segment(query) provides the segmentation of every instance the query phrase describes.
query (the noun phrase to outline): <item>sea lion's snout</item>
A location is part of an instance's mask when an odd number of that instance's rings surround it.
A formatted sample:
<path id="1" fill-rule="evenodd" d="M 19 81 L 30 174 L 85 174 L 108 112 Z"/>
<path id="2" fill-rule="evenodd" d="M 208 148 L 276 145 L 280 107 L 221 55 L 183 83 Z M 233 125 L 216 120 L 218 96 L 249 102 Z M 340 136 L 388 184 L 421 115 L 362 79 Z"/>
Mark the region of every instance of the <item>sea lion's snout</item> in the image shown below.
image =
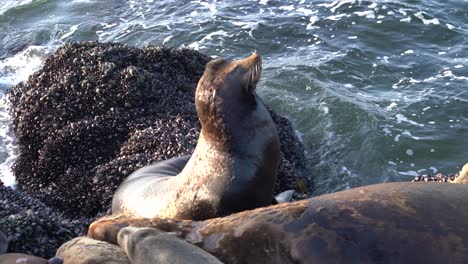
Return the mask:
<path id="1" fill-rule="evenodd" d="M 262 60 L 261 56 L 257 53 L 255 53 L 250 56 L 244 59 L 237 61 L 237 65 L 245 69 L 244 79 L 243 83 L 244 82 L 246 86 L 246 90 L 250 92 L 251 92 L 255 89 L 257 84 L 260 79 L 262 70 Z"/>
<path id="2" fill-rule="evenodd" d="M 254 53 L 248 57 L 244 59 L 239 60 L 238 63 L 245 66 L 246 68 L 250 68 L 255 66 L 255 65 L 259 64 L 261 65 L 262 58 L 261 57 L 258 53 Z"/>

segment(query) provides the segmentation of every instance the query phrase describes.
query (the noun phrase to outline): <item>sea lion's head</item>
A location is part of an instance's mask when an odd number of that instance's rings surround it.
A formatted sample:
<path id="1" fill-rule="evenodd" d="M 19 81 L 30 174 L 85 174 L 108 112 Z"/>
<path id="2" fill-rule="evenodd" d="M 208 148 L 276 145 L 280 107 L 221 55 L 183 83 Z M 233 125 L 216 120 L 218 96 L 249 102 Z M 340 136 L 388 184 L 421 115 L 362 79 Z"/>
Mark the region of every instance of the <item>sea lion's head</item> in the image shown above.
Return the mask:
<path id="1" fill-rule="evenodd" d="M 207 136 L 221 142 L 226 140 L 226 134 L 232 131 L 231 126 L 238 126 L 243 123 L 243 119 L 247 117 L 256 107 L 257 101 L 255 93 L 255 89 L 261 75 L 261 56 L 256 53 L 244 59 L 232 61 L 222 58 L 218 58 L 211 61 L 207 64 L 203 75 L 198 84 L 195 97 L 196 110 L 202 126 L 203 133 Z"/>

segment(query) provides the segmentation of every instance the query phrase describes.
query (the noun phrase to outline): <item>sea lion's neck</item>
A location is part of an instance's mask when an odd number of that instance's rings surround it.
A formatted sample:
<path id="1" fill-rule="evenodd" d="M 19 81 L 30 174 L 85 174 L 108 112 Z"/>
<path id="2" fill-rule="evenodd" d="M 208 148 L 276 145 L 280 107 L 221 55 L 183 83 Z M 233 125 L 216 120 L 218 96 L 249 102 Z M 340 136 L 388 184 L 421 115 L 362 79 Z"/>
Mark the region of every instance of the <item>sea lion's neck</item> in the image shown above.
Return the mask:
<path id="1" fill-rule="evenodd" d="M 211 178 L 216 175 L 220 175 L 226 173 L 230 167 L 230 163 L 232 158 L 229 152 L 230 149 L 226 142 L 219 142 L 206 135 L 202 129 L 200 134 L 196 148 L 190 159 L 179 176 L 195 178 L 206 177 Z"/>
<path id="2" fill-rule="evenodd" d="M 217 208 L 221 211 L 213 213 L 217 216 L 227 213 L 250 209 L 270 204 L 273 196 L 273 191 L 279 159 L 279 140 L 276 128 L 266 108 L 260 103 L 254 111 L 244 118 L 243 122 L 238 122 L 236 127 L 228 127 L 233 123 L 225 122 L 226 127 L 230 129 L 231 133 L 226 135 L 227 139 L 223 141 L 214 140 L 212 136 L 203 129 L 200 134 L 196 148 L 191 158 L 179 176 L 183 184 L 183 190 L 179 190 L 180 193 L 193 193 L 194 201 L 209 200 L 224 205 Z"/>

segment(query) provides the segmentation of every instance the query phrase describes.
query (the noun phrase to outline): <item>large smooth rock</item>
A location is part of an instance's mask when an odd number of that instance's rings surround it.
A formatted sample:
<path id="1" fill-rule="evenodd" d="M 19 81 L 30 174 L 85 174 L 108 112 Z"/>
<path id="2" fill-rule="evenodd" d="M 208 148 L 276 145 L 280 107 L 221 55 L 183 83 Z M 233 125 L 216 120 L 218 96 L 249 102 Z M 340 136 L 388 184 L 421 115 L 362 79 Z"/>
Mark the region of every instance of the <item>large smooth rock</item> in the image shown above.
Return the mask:
<path id="1" fill-rule="evenodd" d="M 15 253 L 10 253 L 8 254 L 0 255 L 0 264 L 48 264 L 47 260 L 42 258 L 29 255 L 25 254 Z"/>
<path id="2" fill-rule="evenodd" d="M 84 237 L 79 237 L 71 240 L 62 245 L 57 251 L 57 255 L 63 258 L 65 264 L 130 264 L 130 262 L 122 250 L 118 246 Z"/>

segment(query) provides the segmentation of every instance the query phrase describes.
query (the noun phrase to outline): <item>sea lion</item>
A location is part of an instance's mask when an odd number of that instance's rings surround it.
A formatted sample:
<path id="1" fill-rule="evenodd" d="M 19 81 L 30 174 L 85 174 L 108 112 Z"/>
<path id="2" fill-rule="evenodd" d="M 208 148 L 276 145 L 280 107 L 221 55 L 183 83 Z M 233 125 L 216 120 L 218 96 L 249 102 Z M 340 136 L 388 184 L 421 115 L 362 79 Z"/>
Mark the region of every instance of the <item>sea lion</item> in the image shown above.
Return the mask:
<path id="1" fill-rule="evenodd" d="M 261 56 L 254 54 L 245 59 L 234 61 L 218 58 L 208 63 L 196 89 L 195 98 L 196 109 L 201 125 L 201 132 L 194 152 L 187 163 L 176 177 L 169 176 L 184 163 L 179 160 L 170 160 L 158 166 L 168 167 L 170 173 L 154 173 L 154 168 L 146 168 L 131 175 L 120 185 L 113 198 L 112 213 L 140 217 L 158 217 L 201 220 L 272 204 L 273 193 L 280 156 L 280 150 L 278 133 L 270 115 L 259 97 L 254 93 L 261 74 Z"/>
<path id="2" fill-rule="evenodd" d="M 213 256 L 205 251 L 171 234 L 152 228 L 141 228 L 127 227 L 120 230 L 117 241 L 130 260 L 132 264 L 141 264 L 154 263 L 163 264 L 167 263 L 174 264 L 184 264 L 188 263 L 195 264 L 223 264 Z"/>
<path id="3" fill-rule="evenodd" d="M 458 177 L 455 178 L 453 182 L 454 183 L 468 184 L 468 163 L 467 163 L 461 168 L 463 169 L 459 172 Z"/>
<path id="4" fill-rule="evenodd" d="M 88 235 L 93 238 L 115 243 L 120 229 L 126 226 L 151 227 L 176 234 L 187 241 L 204 249 L 225 263 L 468 263 L 468 189 L 468 185 L 441 183 L 387 183 L 361 187 L 304 200 L 261 208 L 203 221 L 178 220 L 157 218 L 149 219 L 128 218 L 104 219 L 93 223 L 90 227 Z"/>
<path id="5" fill-rule="evenodd" d="M 118 246 L 88 238 L 89 237 L 77 237 L 63 244 L 57 251 L 56 255 L 61 258 L 65 264 L 131 264 L 127 257 L 120 247 Z"/>

